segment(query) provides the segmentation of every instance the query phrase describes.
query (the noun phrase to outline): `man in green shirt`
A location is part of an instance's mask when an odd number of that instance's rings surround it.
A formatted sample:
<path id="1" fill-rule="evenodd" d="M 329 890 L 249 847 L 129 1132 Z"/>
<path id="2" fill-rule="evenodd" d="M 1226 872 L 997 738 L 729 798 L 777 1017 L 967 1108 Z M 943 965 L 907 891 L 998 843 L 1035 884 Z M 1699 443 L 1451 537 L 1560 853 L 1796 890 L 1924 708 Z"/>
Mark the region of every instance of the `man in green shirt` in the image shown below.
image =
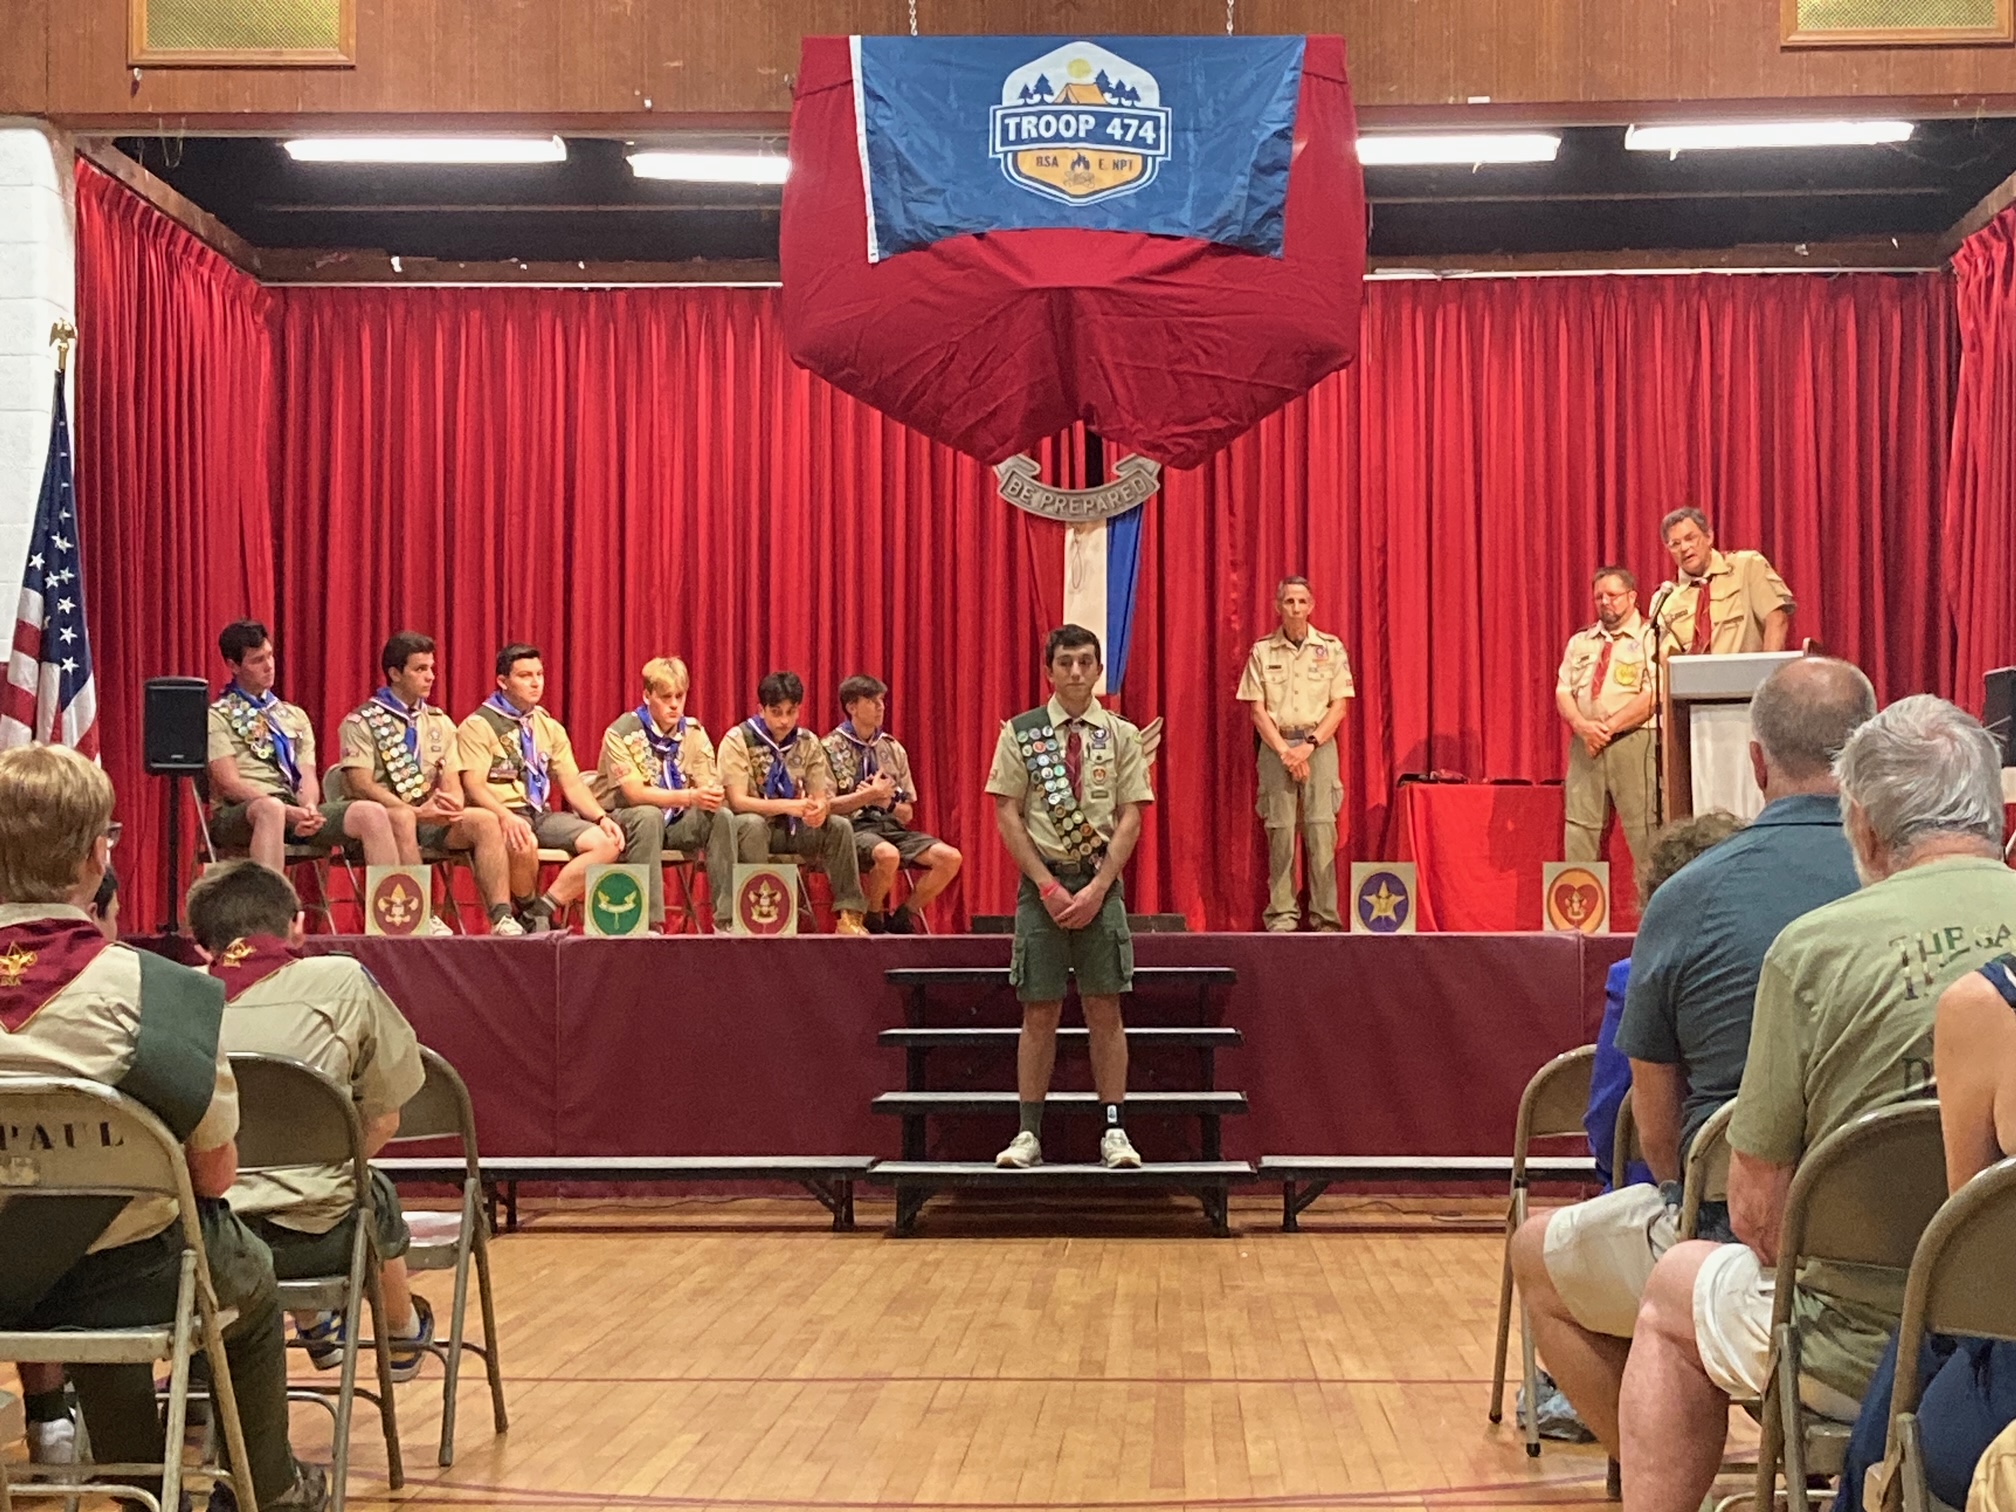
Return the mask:
<path id="1" fill-rule="evenodd" d="M 2000 752 L 1980 724 L 1946 701 L 1924 694 L 1898 701 L 1854 734 L 1838 762 L 1844 821 L 1863 889 L 1788 924 L 1767 955 L 1759 981 L 1747 1062 L 1730 1127 L 1729 1207 L 1739 1244 L 1679 1243 L 1658 1262 L 1646 1289 L 1620 1398 L 1623 1479 L 1631 1512 L 1693 1512 L 1707 1495 L 1721 1464 L 1730 1400 L 1759 1397 L 1770 1365 L 1770 1326 L 1780 1225 L 1795 1167 L 1807 1149 L 1864 1112 L 1923 1095 L 1931 1074 L 1934 1006 L 1946 985 L 2007 949 L 2016 934 L 2016 876 L 2001 862 Z M 1904 1272 L 1803 1266 L 1795 1310 L 1804 1331 L 1802 1401 L 1825 1416 L 1850 1421 L 1901 1310 Z"/>

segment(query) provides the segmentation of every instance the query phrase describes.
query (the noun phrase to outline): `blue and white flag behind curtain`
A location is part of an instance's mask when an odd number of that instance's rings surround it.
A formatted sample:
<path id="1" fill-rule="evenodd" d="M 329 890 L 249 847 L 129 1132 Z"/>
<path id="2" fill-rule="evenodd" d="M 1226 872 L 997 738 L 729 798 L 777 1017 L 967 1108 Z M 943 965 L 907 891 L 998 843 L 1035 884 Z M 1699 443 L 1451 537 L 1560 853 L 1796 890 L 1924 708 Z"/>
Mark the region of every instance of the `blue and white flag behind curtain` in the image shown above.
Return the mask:
<path id="1" fill-rule="evenodd" d="M 1127 666 L 1137 592 L 1143 505 L 1139 505 L 1107 520 L 1067 527 L 1063 620 L 1085 627 L 1101 637 L 1106 671 L 1098 692 L 1119 694 Z"/>

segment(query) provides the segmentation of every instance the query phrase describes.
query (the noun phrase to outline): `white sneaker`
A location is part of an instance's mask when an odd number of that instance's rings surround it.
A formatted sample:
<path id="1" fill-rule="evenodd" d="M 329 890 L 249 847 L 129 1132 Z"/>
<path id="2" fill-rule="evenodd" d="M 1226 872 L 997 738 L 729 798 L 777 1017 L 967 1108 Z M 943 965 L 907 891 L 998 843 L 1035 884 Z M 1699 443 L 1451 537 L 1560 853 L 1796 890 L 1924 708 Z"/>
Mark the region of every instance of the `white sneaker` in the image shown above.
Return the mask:
<path id="1" fill-rule="evenodd" d="M 432 937 L 453 937 L 454 931 L 440 916 L 430 915 L 427 932 Z"/>
<path id="2" fill-rule="evenodd" d="M 54 1421 L 29 1423 L 26 1430 L 31 1463 L 45 1465 L 68 1465 L 77 1462 L 77 1428 L 73 1419 L 66 1417 Z"/>
<path id="3" fill-rule="evenodd" d="M 1102 1164 L 1108 1168 L 1138 1168 L 1144 1163 L 1123 1128 L 1109 1128 L 1103 1134 L 1100 1148 Z"/>
<path id="4" fill-rule="evenodd" d="M 1006 1168 L 1031 1168 L 1042 1164 L 1043 1158 L 1039 1139 L 1036 1135 L 1025 1130 L 1018 1133 L 1007 1147 L 996 1156 L 996 1166 Z"/>
<path id="5" fill-rule="evenodd" d="M 523 937 L 527 934 L 525 929 L 515 916 L 507 915 L 490 926 L 490 933 L 495 936 L 506 937 Z"/>

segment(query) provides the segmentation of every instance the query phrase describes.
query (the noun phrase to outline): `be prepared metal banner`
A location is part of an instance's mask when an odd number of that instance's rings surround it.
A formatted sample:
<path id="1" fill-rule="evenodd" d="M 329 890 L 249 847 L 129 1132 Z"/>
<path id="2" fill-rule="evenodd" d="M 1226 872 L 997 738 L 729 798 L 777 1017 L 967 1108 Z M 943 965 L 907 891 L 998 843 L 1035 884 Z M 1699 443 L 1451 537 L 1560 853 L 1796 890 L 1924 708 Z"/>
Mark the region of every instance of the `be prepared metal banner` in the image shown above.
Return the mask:
<path id="1" fill-rule="evenodd" d="M 960 235 L 1014 229 L 1094 229 L 1201 239 L 1272 257 L 1282 254 L 1287 189 L 1304 48 L 1302 37 L 1057 39 L 1053 38 L 855 36 L 850 39 L 857 128 L 869 214 L 870 261 Z"/>

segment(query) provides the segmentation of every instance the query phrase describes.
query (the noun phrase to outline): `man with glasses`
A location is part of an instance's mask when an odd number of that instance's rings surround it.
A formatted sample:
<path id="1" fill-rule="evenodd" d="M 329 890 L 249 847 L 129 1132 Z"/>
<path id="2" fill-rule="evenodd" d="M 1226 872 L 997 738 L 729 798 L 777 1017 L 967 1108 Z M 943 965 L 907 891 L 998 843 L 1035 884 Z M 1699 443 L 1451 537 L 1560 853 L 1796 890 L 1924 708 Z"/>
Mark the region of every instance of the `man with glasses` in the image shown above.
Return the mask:
<path id="1" fill-rule="evenodd" d="M 1638 611 L 1635 576 L 1622 566 L 1604 566 L 1595 573 L 1593 584 L 1597 622 L 1570 637 L 1557 677 L 1556 705 L 1570 733 L 1565 792 L 1564 860 L 1590 862 L 1600 858 L 1602 833 L 1613 805 L 1635 864 L 1644 861 L 1655 824 L 1654 785 L 1655 695 L 1648 627 Z"/>

